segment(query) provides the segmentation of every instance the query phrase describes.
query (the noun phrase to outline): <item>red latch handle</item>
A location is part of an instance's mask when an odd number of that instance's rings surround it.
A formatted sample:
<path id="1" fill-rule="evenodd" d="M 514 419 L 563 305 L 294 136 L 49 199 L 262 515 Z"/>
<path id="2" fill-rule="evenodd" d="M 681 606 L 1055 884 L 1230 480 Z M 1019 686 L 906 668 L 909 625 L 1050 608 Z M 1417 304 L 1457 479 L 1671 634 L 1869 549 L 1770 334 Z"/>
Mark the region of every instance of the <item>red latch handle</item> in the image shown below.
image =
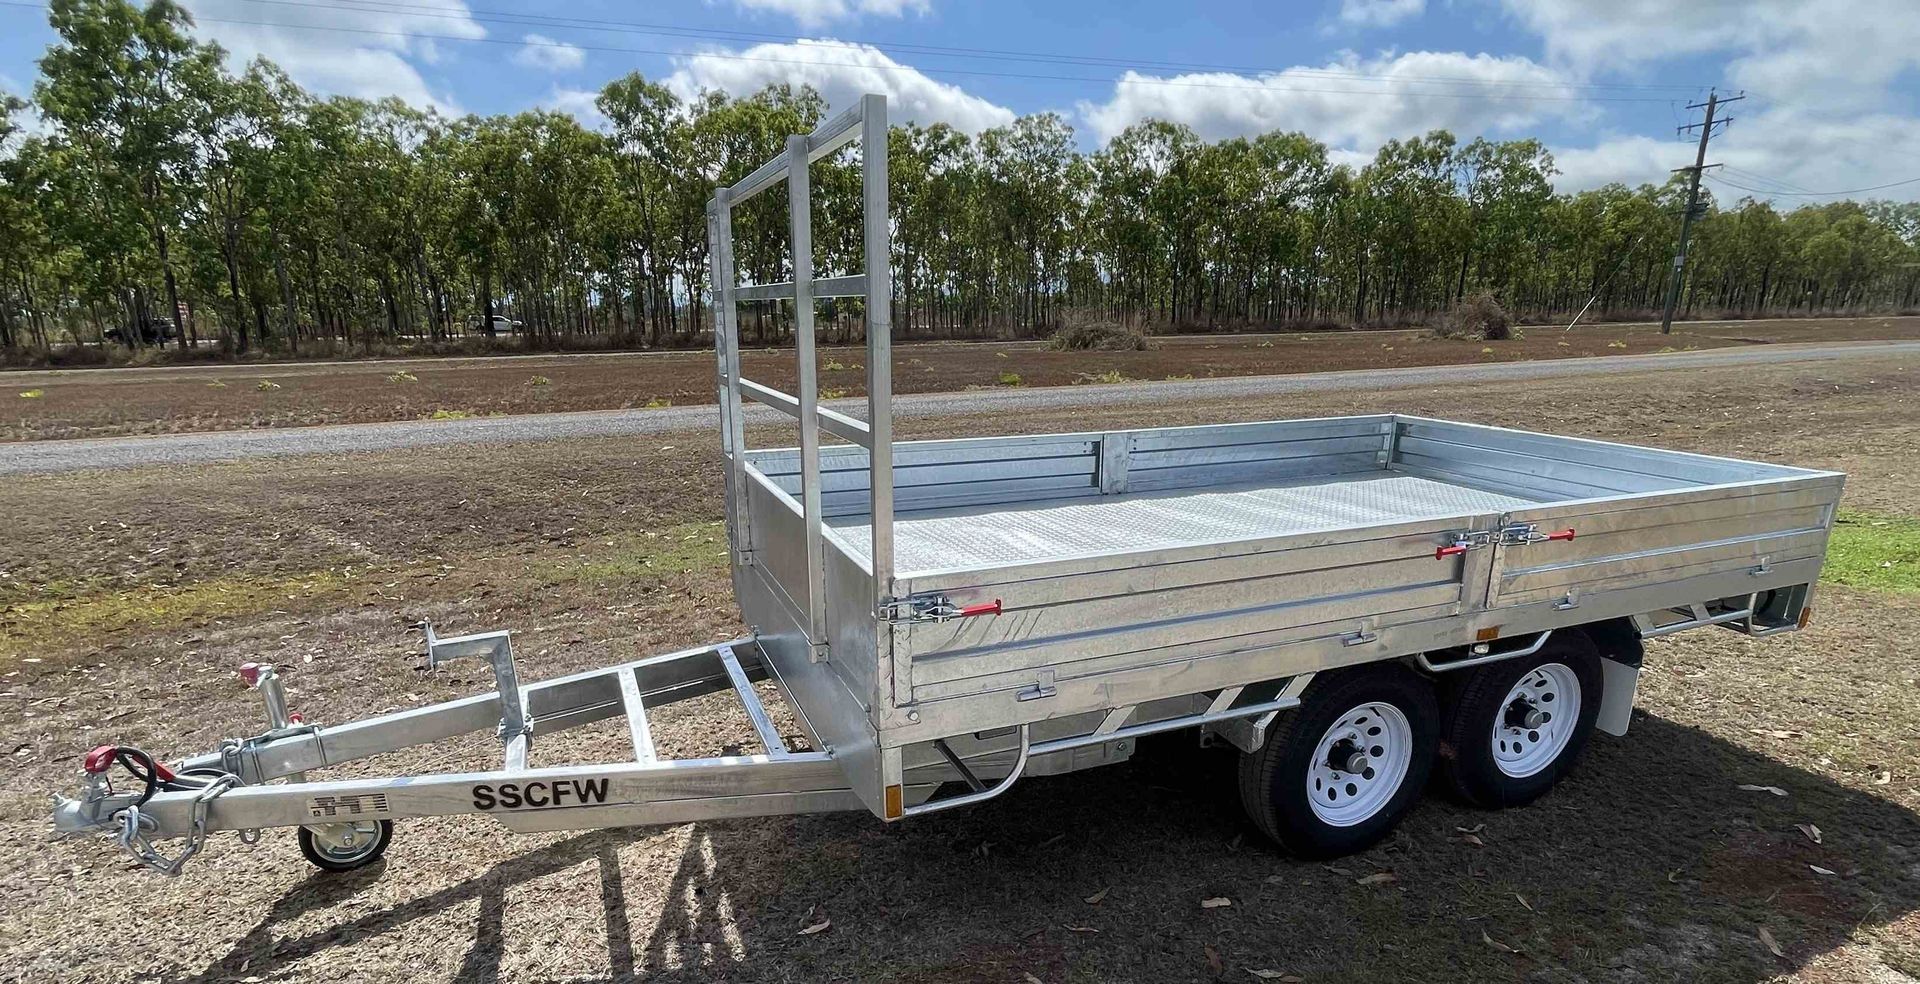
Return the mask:
<path id="1" fill-rule="evenodd" d="M 970 617 L 984 615 L 997 615 L 1002 613 L 1002 602 L 999 598 L 989 602 L 976 604 L 963 607 L 958 611 L 958 617 Z"/>
<path id="2" fill-rule="evenodd" d="M 1553 532 L 1546 535 L 1545 539 L 1551 541 L 1569 541 L 1575 538 L 1576 531 L 1572 528 L 1562 530 Z"/>
<path id="3" fill-rule="evenodd" d="M 1434 555 L 1436 559 L 1441 559 L 1466 553 L 1469 548 L 1467 544 L 1461 543 L 1457 543 L 1437 548 Z"/>

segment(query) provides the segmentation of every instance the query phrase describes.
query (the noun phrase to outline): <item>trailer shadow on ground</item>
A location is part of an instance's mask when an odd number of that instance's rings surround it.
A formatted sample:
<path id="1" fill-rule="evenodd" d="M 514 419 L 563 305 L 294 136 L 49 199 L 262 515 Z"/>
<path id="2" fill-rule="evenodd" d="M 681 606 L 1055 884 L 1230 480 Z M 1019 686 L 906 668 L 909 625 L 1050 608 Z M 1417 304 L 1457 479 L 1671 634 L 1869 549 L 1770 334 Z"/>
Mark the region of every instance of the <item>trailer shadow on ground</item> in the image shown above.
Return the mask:
<path id="1" fill-rule="evenodd" d="M 1474 979 L 1763 981 L 1801 967 L 1854 979 L 1853 959 L 1878 960 L 1908 974 L 1920 973 L 1920 952 L 1873 952 L 1875 930 L 1920 908 L 1920 818 L 1911 810 L 1685 726 L 1641 713 L 1627 739 L 1597 738 L 1580 770 L 1533 807 L 1493 813 L 1463 809 L 1431 795 L 1386 846 L 1333 864 L 1300 864 L 1261 844 L 1240 819 L 1229 754 L 1197 752 L 1177 736 L 1150 744 L 1127 766 L 1025 782 L 999 802 L 891 828 L 857 815 L 700 824 L 689 832 L 677 869 L 635 875 L 636 861 L 621 854 L 658 830 L 608 830 L 569 837 L 441 890 L 301 936 L 282 938 L 285 925 L 356 895 L 373 879 L 404 877 L 404 832 L 386 872 L 312 877 L 291 890 L 196 983 L 267 974 L 324 951 L 404 929 L 414 920 L 478 901 L 478 921 L 458 973 L 462 981 L 521 979 L 510 956 L 526 944 L 507 915 L 516 893 L 548 875 L 599 876 L 602 912 L 578 912 L 542 933 L 565 932 L 580 949 L 605 946 L 605 979 L 688 980 L 1074 980 L 1139 981 L 1253 979 L 1246 971 L 1275 971 L 1314 980 Z"/>

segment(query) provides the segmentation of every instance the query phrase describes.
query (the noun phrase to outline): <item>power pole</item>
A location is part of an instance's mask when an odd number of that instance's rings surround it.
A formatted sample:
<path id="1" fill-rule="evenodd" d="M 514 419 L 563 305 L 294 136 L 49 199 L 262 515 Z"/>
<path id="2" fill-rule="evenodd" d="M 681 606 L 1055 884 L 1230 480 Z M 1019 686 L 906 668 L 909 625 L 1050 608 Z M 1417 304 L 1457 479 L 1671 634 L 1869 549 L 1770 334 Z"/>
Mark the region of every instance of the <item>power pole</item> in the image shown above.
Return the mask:
<path id="1" fill-rule="evenodd" d="M 1699 210 L 1698 198 L 1702 173 L 1707 166 L 1704 159 L 1715 122 L 1730 122 L 1731 118 L 1716 121 L 1716 111 L 1720 105 L 1744 99 L 1744 94 L 1722 99 L 1712 91 L 1704 104 L 1690 104 L 1687 109 L 1705 109 L 1703 122 L 1678 128 L 1678 132 L 1684 133 L 1697 128 L 1700 133 L 1695 166 L 1675 170 L 1687 171 L 1690 175 L 1688 201 L 1682 220 L 1677 254 L 1674 260 L 1672 280 L 1664 311 L 1661 330 L 1663 334 L 1670 334 L 1672 320 L 1680 295 L 1684 278 L 1684 270 L 1689 247 L 1690 226 Z"/>

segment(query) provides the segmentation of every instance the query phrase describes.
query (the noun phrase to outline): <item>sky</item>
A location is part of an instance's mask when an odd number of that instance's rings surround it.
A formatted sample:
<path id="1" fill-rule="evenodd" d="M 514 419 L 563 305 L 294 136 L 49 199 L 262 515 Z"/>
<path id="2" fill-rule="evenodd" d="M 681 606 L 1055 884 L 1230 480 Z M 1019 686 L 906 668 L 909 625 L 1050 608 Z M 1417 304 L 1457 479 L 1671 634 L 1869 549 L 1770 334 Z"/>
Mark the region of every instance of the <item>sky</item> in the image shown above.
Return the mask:
<path id="1" fill-rule="evenodd" d="M 225 46 L 236 64 L 265 55 L 314 92 L 402 99 L 449 114 L 554 109 L 600 127 L 592 97 L 605 82 L 636 70 L 686 96 L 707 88 L 744 96 L 772 82 L 811 82 L 838 109 L 863 92 L 885 92 L 895 120 L 942 121 L 972 133 L 1039 111 L 1060 113 L 1088 151 L 1132 123 L 1154 117 L 1185 123 L 1206 139 L 1297 129 L 1327 144 L 1338 161 L 1364 163 L 1386 141 L 1445 127 L 1463 139 L 1540 137 L 1556 156 L 1558 190 L 1663 181 L 1671 169 L 1692 163 L 1694 137 L 1675 133 L 1711 90 L 1746 96 L 1725 110 L 1733 119 L 1713 140 L 1709 186 L 1727 201 L 1750 193 L 1790 206 L 1839 196 L 1920 199 L 1920 4 L 1913 0 L 1091 0 L 572 0 L 564 5 L 507 0 L 184 0 L 202 36 Z M 0 91 L 27 91 L 51 35 L 41 0 L 0 1 Z"/>

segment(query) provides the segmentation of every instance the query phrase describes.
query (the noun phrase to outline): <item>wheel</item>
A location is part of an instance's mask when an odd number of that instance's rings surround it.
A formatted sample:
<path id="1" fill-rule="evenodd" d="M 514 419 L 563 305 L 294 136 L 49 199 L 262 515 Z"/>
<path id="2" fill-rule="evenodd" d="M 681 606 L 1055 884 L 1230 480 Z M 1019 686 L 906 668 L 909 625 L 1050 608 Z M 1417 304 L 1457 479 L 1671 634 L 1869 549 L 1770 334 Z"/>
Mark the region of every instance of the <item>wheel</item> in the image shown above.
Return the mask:
<path id="1" fill-rule="evenodd" d="M 1602 676 L 1597 649 L 1584 633 L 1562 630 L 1534 655 L 1495 663 L 1472 670 L 1460 681 L 1446 708 L 1441 768 L 1447 790 L 1469 804 L 1490 808 L 1522 805 L 1544 794 L 1573 767 L 1591 735 L 1601 701 Z"/>
<path id="2" fill-rule="evenodd" d="M 1312 859 L 1333 857 L 1366 849 L 1389 833 L 1419 797 L 1430 772 L 1439 732 L 1439 709 L 1430 682 L 1396 663 L 1323 674 L 1305 690 L 1300 708 L 1277 719 L 1261 749 L 1240 759 L 1240 789 L 1244 808 L 1257 827 L 1296 856 Z"/>
<path id="3" fill-rule="evenodd" d="M 304 856 L 318 868 L 331 872 L 343 872 L 355 870 L 373 863 L 383 855 L 392 838 L 393 824 L 390 819 L 352 821 L 300 827 L 297 833 L 299 846 Z"/>

